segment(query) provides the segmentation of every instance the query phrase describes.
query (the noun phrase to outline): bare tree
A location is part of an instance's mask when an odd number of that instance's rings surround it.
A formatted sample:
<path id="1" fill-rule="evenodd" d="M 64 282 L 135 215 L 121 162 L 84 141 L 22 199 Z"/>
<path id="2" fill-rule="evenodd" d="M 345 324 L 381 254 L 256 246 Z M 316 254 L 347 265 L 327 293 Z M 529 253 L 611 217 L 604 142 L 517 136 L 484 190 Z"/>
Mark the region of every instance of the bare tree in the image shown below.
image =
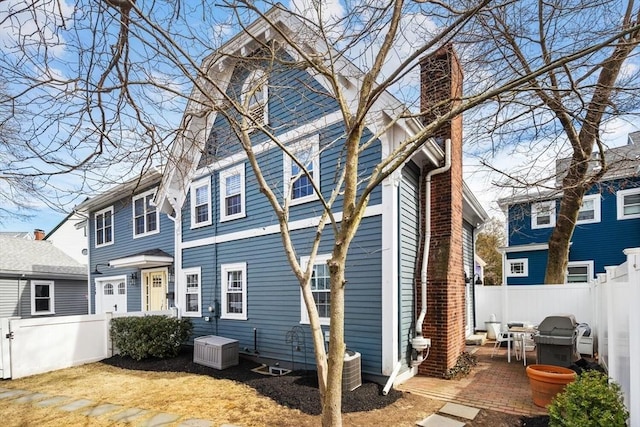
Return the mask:
<path id="1" fill-rule="evenodd" d="M 562 283 L 566 273 L 570 242 L 584 194 L 615 165 L 609 164 L 604 156 L 599 156 L 600 168 L 589 168 L 594 149 L 602 153 L 607 149 L 603 126 L 607 121 L 635 112 L 640 105 L 637 93 L 639 82 L 636 58 L 640 35 L 636 26 L 640 18 L 640 10 L 633 0 L 626 2 L 591 2 L 578 0 L 566 2 L 542 2 L 502 5 L 476 14 L 480 30 L 473 39 L 473 49 L 481 45 L 485 64 L 498 63 L 507 64 L 513 74 L 525 76 L 537 68 L 549 65 L 572 50 L 585 48 L 601 38 L 610 38 L 606 48 L 560 67 L 548 68 L 546 72 L 528 80 L 522 91 L 502 94 L 495 98 L 489 122 L 484 114 L 482 126 L 491 134 L 493 147 L 509 143 L 547 160 L 538 171 L 532 164 L 519 173 L 500 167 L 494 167 L 508 176 L 507 185 L 517 188 L 533 187 L 553 189 L 562 196 L 556 224 L 550 237 L 545 283 Z M 571 161 L 558 178 L 548 172 L 556 169 L 552 163 L 567 144 Z M 558 189 L 548 182 L 554 178 L 562 183 Z"/>
<path id="2" fill-rule="evenodd" d="M 502 255 L 498 250 L 506 244 L 504 223 L 496 218 L 493 218 L 484 224 L 477 236 L 476 245 L 477 254 L 486 262 L 484 269 L 484 285 L 500 285 L 502 282 Z"/>
<path id="3" fill-rule="evenodd" d="M 216 4 L 208 2 L 156 2 L 96 1 L 74 7 L 58 0 L 1 3 L 0 24 L 7 38 L 0 67 L 8 92 L 2 104 L 20 107 L 30 114 L 21 131 L 29 142 L 24 161 L 31 168 L 24 176 L 52 176 L 73 172 L 91 184 L 105 184 L 105 177 L 124 176 L 162 161 L 177 181 L 188 182 L 202 155 L 218 158 L 241 149 L 246 154 L 260 188 L 277 216 L 286 256 L 301 287 L 311 324 L 323 409 L 323 425 L 341 425 L 341 379 L 344 350 L 344 316 L 345 270 L 347 254 L 373 191 L 438 133 L 439 129 L 467 110 L 483 107 L 500 119 L 511 102 L 532 112 L 544 103 L 521 102 L 520 95 L 545 93 L 551 101 L 564 93 L 555 89 L 554 76 L 569 70 L 624 46 L 613 58 L 619 64 L 630 52 L 640 25 L 633 18 L 631 3 L 627 14 L 609 13 L 625 20 L 584 38 L 538 60 L 537 53 L 526 49 L 513 56 L 521 27 L 500 24 L 502 18 L 522 13 L 520 2 L 493 3 L 487 0 L 451 5 L 437 1 L 365 3 L 293 2 L 287 10 L 281 4 L 260 4 L 244 0 Z M 319 153 L 291 150 L 279 136 L 278 129 L 257 117 L 252 102 L 268 82 L 269 72 L 280 68 L 304 70 L 323 79 L 326 90 L 319 95 L 338 103 L 343 132 L 334 144 L 341 144 L 343 154 L 330 191 L 321 192 L 309 164 Z M 305 265 L 301 264 L 289 228 L 291 193 L 270 177 L 256 142 L 272 144 L 285 153 L 318 194 L 322 209 Z M 427 111 L 418 110 L 417 69 L 419 58 L 453 41 L 461 44 L 463 62 L 469 65 L 468 95 L 453 94 Z M 317 309 L 310 290 L 311 269 L 323 235 L 328 234 L 334 243 L 329 262 L 331 294 L 330 351 L 326 354 Z M 359 170 L 359 159 L 376 140 L 397 124 L 417 120 L 415 130 L 393 147 L 372 170 Z M 560 9 L 552 21 L 529 16 L 528 27 L 539 25 L 541 32 L 558 40 L 574 40 L 585 33 L 583 27 L 569 35 L 557 24 L 582 19 L 585 8 Z M 230 88 L 228 73 L 239 65 L 254 76 L 246 88 Z M 224 117 L 233 133 L 213 138 L 224 143 L 211 145 L 211 117 Z M 217 49 L 232 43 L 237 32 L 253 40 L 253 50 L 247 52 Z M 381 100 L 391 93 L 404 104 L 403 108 L 380 109 Z M 184 195 L 166 190 L 166 200 L 175 209 L 180 210 Z M 366 133 L 372 117 L 383 118 L 372 134 Z M 491 56 L 482 51 L 488 40 L 496 43 Z M 333 202 L 340 200 L 341 218 L 337 217 Z M 287 26 L 273 16 L 285 16 Z M 603 9 L 616 2 L 599 2 Z M 509 127 L 500 122 L 495 131 Z M 286 90 L 299 90 L 293 82 Z"/>

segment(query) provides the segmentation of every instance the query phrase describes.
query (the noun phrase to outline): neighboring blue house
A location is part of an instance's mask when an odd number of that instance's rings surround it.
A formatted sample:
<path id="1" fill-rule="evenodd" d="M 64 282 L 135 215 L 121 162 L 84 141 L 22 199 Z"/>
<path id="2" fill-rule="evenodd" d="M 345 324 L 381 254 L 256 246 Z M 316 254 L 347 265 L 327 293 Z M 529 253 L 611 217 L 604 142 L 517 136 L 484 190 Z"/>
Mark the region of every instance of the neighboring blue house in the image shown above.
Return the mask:
<path id="1" fill-rule="evenodd" d="M 132 260 L 143 247 L 132 250 L 131 243 L 144 243 L 144 249 L 156 248 L 175 255 L 176 282 L 174 303 L 181 316 L 193 318 L 195 336 L 218 335 L 238 340 L 241 354 L 287 366 L 294 357 L 296 366 L 313 363 L 313 350 L 306 312 L 298 283 L 285 257 L 277 219 L 260 189 L 248 162 L 222 116 L 214 114 L 189 114 L 200 108 L 196 102 L 187 106 L 185 135 L 175 143 L 172 157 L 163 177 L 156 199 L 158 209 L 169 214 L 176 225 L 175 251 L 169 247 L 173 234 L 162 223 L 161 241 L 151 246 L 148 239 L 131 239 L 131 195 L 126 196 L 125 212 L 115 211 L 114 229 L 115 245 L 109 252 L 92 247 L 92 267 L 97 260 L 122 265 L 125 253 Z M 411 345 L 421 304 L 419 287 L 424 238 L 422 223 L 425 209 L 433 213 L 429 265 L 428 310 L 422 330 L 432 341 L 431 356 L 420 372 L 439 375 L 452 366 L 464 348 L 465 336 L 473 332 L 474 229 L 488 217 L 462 180 L 462 126 L 460 117 L 443 130 L 441 141 L 451 138 L 451 170 L 433 178 L 431 203 L 425 203 L 426 173 L 445 164 L 445 145 L 428 140 L 408 163 L 371 194 L 369 205 L 348 254 L 345 326 L 345 340 L 348 348 L 361 353 L 363 374 L 382 380 L 400 363 L 402 379 L 419 372 L 410 362 L 417 356 Z M 321 77 L 296 67 L 271 70 L 267 77 L 262 69 L 249 72 L 237 58 L 252 54 L 260 42 L 269 44 L 278 35 L 263 21 L 256 21 L 209 58 L 210 79 L 225 85 L 228 95 L 243 93 L 242 86 L 263 79 L 263 87 L 255 92 L 254 111 L 291 150 L 306 157 L 320 191 L 330 194 L 343 147 L 338 143 L 345 131 L 341 113 Z M 255 132 L 253 143 L 260 152 L 258 160 L 268 181 L 286 188 L 284 182 L 293 186 L 289 226 L 301 261 L 304 265 L 322 208 L 307 176 L 295 178 L 298 167 L 260 132 Z M 435 102 L 461 90 L 462 76 L 455 54 L 447 48 L 422 60 L 423 92 L 432 90 L 428 83 L 449 81 L 435 96 L 422 96 L 422 103 Z M 393 145 L 417 132 L 423 125 L 408 118 L 385 130 L 361 156 L 360 171 L 370 170 Z M 333 245 L 332 235 L 327 226 L 314 269 L 313 288 L 323 327 L 328 331 L 328 310 L 331 299 L 326 261 Z M 383 94 L 374 108 L 366 139 L 386 127 L 384 110 L 399 111 L 404 107 L 388 94 Z M 281 8 L 268 12 L 269 18 L 292 37 L 298 33 L 289 26 L 298 23 Z M 355 77 L 344 77 L 345 93 L 355 95 L 348 87 L 358 87 Z M 362 75 L 348 62 L 343 69 L 345 76 Z M 140 308 L 138 296 L 129 295 L 128 310 Z M 340 219 L 340 198 L 333 206 Z"/>
<path id="2" fill-rule="evenodd" d="M 586 283 L 595 279 L 596 274 L 605 272 L 604 267 L 622 264 L 626 259 L 622 251 L 627 248 L 636 247 L 640 244 L 640 131 L 629 135 L 627 145 L 610 149 L 605 152 L 605 160 L 610 167 L 599 182 L 590 189 L 585 196 L 570 244 L 568 269 L 565 283 Z M 561 190 L 526 197 L 502 198 L 499 203 L 508 219 L 508 246 L 503 249 L 503 275 L 508 285 L 520 285 L 543 284 L 548 254 L 548 240 L 555 225 L 562 195 Z M 556 183 L 559 189 L 570 159 L 560 159 L 556 165 L 557 178 Z M 597 171 L 600 166 L 598 160 L 599 153 L 594 153 L 589 169 L 590 174 Z"/>

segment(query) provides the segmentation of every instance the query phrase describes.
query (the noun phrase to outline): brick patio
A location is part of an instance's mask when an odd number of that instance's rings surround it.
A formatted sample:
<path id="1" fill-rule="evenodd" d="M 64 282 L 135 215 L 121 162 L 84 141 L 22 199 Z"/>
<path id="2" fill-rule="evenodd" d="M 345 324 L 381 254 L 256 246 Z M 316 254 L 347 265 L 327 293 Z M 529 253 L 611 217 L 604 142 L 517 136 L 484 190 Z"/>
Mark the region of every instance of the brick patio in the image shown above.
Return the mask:
<path id="1" fill-rule="evenodd" d="M 493 410 L 520 415 L 544 415 L 548 412 L 543 408 L 535 406 L 532 400 L 529 383 L 523 363 L 512 357 L 511 364 L 507 362 L 506 348 L 501 348 L 492 359 L 493 341 L 482 346 L 468 347 L 467 350 L 474 353 L 478 358 L 478 363 L 469 376 L 459 380 L 447 380 L 421 376 L 414 377 L 397 388 L 402 391 L 418 394 L 429 398 L 447 401 L 484 409 Z M 535 352 L 527 352 L 527 360 L 529 364 L 535 363 Z"/>

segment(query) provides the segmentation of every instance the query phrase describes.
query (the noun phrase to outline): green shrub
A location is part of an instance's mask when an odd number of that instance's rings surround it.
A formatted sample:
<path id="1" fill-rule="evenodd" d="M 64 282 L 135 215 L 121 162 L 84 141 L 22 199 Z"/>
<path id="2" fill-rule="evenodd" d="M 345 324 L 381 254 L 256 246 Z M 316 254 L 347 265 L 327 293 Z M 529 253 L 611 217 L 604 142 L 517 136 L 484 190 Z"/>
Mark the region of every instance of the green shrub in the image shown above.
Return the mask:
<path id="1" fill-rule="evenodd" d="M 135 360 L 139 360 L 150 357 L 164 358 L 176 356 L 183 342 L 187 340 L 191 334 L 193 328 L 190 320 L 155 315 L 142 317 L 123 317 L 111 319 L 111 336 L 114 344 L 122 356 L 129 356 Z"/>
<path id="2" fill-rule="evenodd" d="M 563 392 L 557 395 L 548 408 L 550 420 L 548 424 L 552 427 L 622 427 L 626 426 L 626 421 L 629 415 L 624 405 L 620 386 L 615 383 L 609 383 L 606 374 L 593 370 L 584 372 L 573 382 L 567 385 Z"/>

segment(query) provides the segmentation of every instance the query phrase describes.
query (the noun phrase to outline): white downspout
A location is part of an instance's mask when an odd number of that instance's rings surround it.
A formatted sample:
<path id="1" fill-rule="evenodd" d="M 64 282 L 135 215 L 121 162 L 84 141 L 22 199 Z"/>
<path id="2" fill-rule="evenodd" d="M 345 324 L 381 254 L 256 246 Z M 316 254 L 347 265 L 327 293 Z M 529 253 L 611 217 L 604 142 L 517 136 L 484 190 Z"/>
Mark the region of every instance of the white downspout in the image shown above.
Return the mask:
<path id="1" fill-rule="evenodd" d="M 431 340 L 422 336 L 423 325 L 427 310 L 427 275 L 431 233 L 431 178 L 435 175 L 447 172 L 451 166 L 451 140 L 446 138 L 445 145 L 445 164 L 441 167 L 435 169 L 428 172 L 426 177 L 425 196 L 425 238 L 421 274 L 421 310 L 416 322 L 416 335 L 412 340 L 412 346 L 419 354 L 418 359 L 412 362 L 412 367 L 418 366 L 427 358 L 423 355 L 423 351 L 431 347 Z"/>

